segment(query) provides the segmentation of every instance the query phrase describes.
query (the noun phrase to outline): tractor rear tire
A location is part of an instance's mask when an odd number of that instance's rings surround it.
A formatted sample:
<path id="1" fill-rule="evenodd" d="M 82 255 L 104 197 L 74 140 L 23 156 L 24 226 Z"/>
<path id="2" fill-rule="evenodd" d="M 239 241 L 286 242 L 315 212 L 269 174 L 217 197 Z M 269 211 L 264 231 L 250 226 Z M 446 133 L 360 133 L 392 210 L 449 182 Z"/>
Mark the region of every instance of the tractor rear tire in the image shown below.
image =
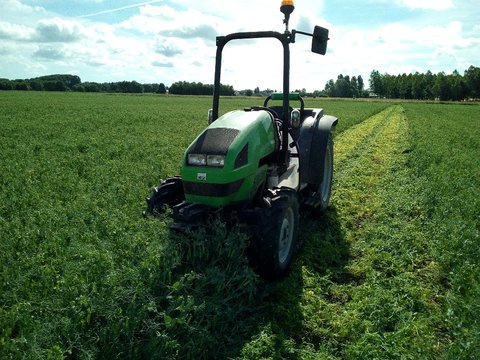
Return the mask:
<path id="1" fill-rule="evenodd" d="M 310 203 L 314 204 L 314 206 L 310 207 L 313 213 L 316 214 L 321 215 L 325 213 L 328 207 L 330 201 L 332 184 L 333 176 L 333 140 L 331 134 L 328 139 L 327 145 L 325 153 L 323 173 L 322 182 L 319 184 L 309 184 L 309 197 L 311 198 Z M 307 203 L 309 202 L 307 198 Z"/>
<path id="2" fill-rule="evenodd" d="M 321 203 L 317 211 L 323 213 L 326 211 L 330 201 L 333 176 L 333 140 L 330 134 L 325 154 L 325 159 L 322 183 L 318 186 L 318 192 L 320 195 Z"/>
<path id="3" fill-rule="evenodd" d="M 297 247 L 297 239 L 299 219 L 299 207 L 297 194 L 294 190 L 283 188 L 268 191 L 270 194 L 266 197 L 266 201 L 271 206 L 260 209 L 255 220 L 256 224 L 255 229 L 249 250 L 250 258 L 253 266 L 261 277 L 270 280 L 275 280 L 284 277 L 288 272 L 292 259 Z"/>

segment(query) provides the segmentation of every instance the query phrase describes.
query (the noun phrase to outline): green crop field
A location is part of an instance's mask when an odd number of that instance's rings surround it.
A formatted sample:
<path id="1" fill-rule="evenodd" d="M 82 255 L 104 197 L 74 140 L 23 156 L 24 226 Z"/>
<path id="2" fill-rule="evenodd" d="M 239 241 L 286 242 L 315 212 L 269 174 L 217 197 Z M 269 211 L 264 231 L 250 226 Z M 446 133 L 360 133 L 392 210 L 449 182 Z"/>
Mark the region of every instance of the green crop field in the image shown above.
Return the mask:
<path id="1" fill-rule="evenodd" d="M 248 240 L 240 227 L 229 230 L 220 222 L 187 237 L 170 232 L 168 216 L 146 221 L 141 215 L 149 189 L 166 176 L 178 174 L 184 149 L 205 126 L 211 98 L 190 97 L 32 92 L 0 92 L 0 359 L 336 359 L 477 359 L 480 353 L 480 105 L 307 99 L 307 107 L 321 107 L 340 118 L 335 138 L 335 176 L 331 207 L 322 218 L 302 214 L 299 235 L 304 244 L 287 279 L 274 283 L 263 282 L 251 270 L 243 253 Z M 263 103 L 261 99 L 229 98 L 223 100 L 222 111 Z"/>

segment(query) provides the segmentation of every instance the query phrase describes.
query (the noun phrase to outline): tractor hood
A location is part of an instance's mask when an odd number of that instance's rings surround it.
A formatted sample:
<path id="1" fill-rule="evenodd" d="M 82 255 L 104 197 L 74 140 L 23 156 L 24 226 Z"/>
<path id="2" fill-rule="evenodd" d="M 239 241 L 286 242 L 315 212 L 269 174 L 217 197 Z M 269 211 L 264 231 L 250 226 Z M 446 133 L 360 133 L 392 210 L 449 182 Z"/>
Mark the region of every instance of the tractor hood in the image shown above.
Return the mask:
<path id="1" fill-rule="evenodd" d="M 237 110 L 228 113 L 219 118 L 209 126 L 194 140 L 185 153 L 182 169 L 182 176 L 186 200 L 213 206 L 222 206 L 234 202 L 249 201 L 264 181 L 267 167 L 266 160 L 277 148 L 276 128 L 270 114 L 265 111 L 247 111 Z"/>

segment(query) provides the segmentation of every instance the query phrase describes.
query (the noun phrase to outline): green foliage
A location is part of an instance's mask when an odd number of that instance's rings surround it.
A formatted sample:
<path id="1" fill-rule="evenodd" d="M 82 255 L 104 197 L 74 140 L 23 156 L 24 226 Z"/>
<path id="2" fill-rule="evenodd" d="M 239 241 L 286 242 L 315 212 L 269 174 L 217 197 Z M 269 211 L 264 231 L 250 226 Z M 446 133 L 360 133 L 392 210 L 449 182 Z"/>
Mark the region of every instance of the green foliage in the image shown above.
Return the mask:
<path id="1" fill-rule="evenodd" d="M 465 78 L 467 86 L 471 96 L 475 98 L 480 98 L 480 68 L 472 65 L 465 72 Z"/>
<path id="2" fill-rule="evenodd" d="M 148 222 L 141 215 L 148 190 L 166 176 L 178 174 L 184 150 L 206 125 L 206 111 L 211 105 L 211 98 L 170 96 L 29 92 L 4 92 L 0 94 L 0 332 L 0 358 L 58 359 L 67 358 L 245 359 L 474 358 L 479 351 L 478 215 L 479 211 L 478 106 L 409 103 L 401 106 L 382 102 L 305 99 L 308 107 L 323 107 L 326 113 L 341 118 L 335 137 L 335 182 L 331 208 L 321 219 L 302 213 L 300 239 L 304 244 L 287 279 L 266 285 L 252 272 L 243 253 L 248 241 L 243 230 L 217 222 L 189 234 L 170 232 L 168 215 Z M 222 97 L 221 112 L 258 104 L 260 98 Z"/>
<path id="3" fill-rule="evenodd" d="M 329 97 L 351 98 L 362 97 L 366 97 L 369 95 L 364 93 L 364 84 L 363 79 L 359 74 L 358 78 L 354 76 L 350 79 L 348 75 L 344 77 L 341 73 L 335 82 L 331 79 L 326 83 L 324 91 Z"/>
<path id="4" fill-rule="evenodd" d="M 429 231 L 432 249 L 442 269 L 442 281 L 447 289 L 441 298 L 444 309 L 443 319 L 448 327 L 448 335 L 453 344 L 448 350 L 448 358 L 473 358 L 473 354 L 480 354 L 480 304 L 478 300 L 480 296 L 480 279 L 479 275 L 480 261 L 478 242 L 480 238 L 480 225 L 479 221 L 480 207 L 480 169 L 478 159 L 480 148 L 479 106 L 406 104 L 408 118 L 412 120 L 411 135 L 414 146 L 410 164 L 416 169 L 415 178 L 424 194 L 423 205 L 426 215 L 424 225 Z"/>
<path id="5" fill-rule="evenodd" d="M 51 75 L 34 78 L 27 80 L 16 80 L 0 79 L 0 90 L 6 90 L 65 91 L 88 92 L 128 93 L 155 93 L 164 94 L 168 91 L 163 83 L 157 84 L 141 84 L 136 81 L 123 81 L 107 83 L 87 82 L 82 83 L 78 76 L 68 74 L 62 75 Z M 200 83 L 177 82 L 171 85 L 170 94 L 187 95 L 212 95 L 214 86 Z M 234 95 L 234 90 L 232 86 L 228 85 L 221 85 L 221 95 L 230 96 Z"/>
<path id="6" fill-rule="evenodd" d="M 443 72 L 436 74 L 432 74 L 429 70 L 424 74 L 419 73 L 398 75 L 380 74 L 378 70 L 372 71 L 370 77 L 370 88 L 374 93 L 383 98 L 411 99 L 424 100 L 432 100 L 436 99 L 444 101 L 452 100 L 455 101 L 461 101 L 470 98 L 478 98 L 480 93 L 480 88 L 479 75 L 480 69 L 471 65 L 462 77 L 455 69 L 451 75 L 447 75 Z"/>
<path id="7" fill-rule="evenodd" d="M 167 218 L 148 222 L 141 215 L 147 193 L 161 178 L 178 172 L 183 151 L 203 127 L 206 121 L 195 99 L 146 96 L 138 103 L 135 97 L 90 94 L 4 93 L 0 100 L 1 113 L 0 230 L 2 241 L 0 245 L 0 357 L 60 358 L 64 356 L 78 358 L 136 357 L 157 358 L 208 358 L 209 352 L 218 358 L 235 349 L 235 344 L 253 323 L 249 314 L 256 309 L 256 277 L 246 262 L 243 251 L 246 244 L 244 235 L 236 230 L 227 233 L 224 226 L 214 226 L 211 233 L 199 232 L 186 237 L 169 233 Z M 200 107 L 207 105 L 202 99 Z"/>
<path id="8" fill-rule="evenodd" d="M 169 93 L 179 95 L 213 95 L 213 85 L 209 84 L 204 84 L 200 82 L 192 82 L 180 81 L 172 84 L 169 88 Z M 234 91 L 233 87 L 229 85 L 225 85 L 221 84 L 220 89 L 220 95 L 227 96 L 234 96 Z"/>

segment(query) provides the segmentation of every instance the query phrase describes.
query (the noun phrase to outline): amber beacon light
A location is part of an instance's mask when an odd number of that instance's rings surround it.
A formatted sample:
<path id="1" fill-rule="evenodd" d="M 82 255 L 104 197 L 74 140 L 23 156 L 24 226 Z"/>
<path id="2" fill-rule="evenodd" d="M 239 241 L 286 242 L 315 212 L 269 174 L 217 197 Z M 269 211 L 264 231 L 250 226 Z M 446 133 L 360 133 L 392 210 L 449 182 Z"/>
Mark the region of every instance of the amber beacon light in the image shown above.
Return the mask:
<path id="1" fill-rule="evenodd" d="M 280 9 L 282 13 L 283 13 L 286 15 L 290 15 L 293 11 L 295 7 L 294 6 L 293 0 L 282 0 Z"/>

